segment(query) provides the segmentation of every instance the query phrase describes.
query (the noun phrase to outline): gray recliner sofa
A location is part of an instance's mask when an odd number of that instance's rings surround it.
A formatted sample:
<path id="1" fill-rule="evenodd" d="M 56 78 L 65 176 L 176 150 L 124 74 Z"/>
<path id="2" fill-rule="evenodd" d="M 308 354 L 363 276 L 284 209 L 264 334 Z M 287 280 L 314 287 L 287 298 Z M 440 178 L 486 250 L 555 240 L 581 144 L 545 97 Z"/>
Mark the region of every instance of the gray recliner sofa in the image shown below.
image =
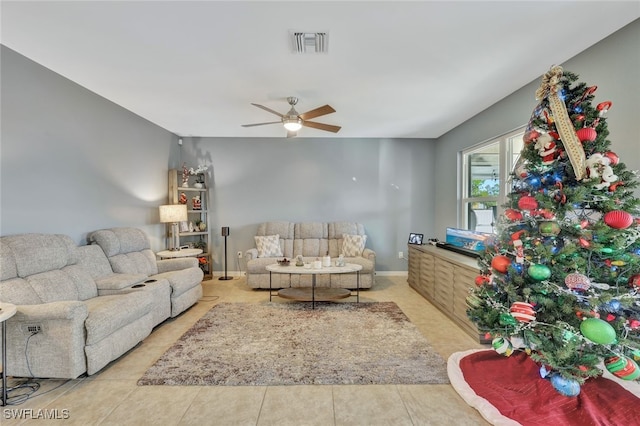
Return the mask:
<path id="1" fill-rule="evenodd" d="M 66 235 L 25 234 L 0 238 L 0 300 L 17 305 L 17 313 L 7 320 L 7 365 L 3 366 L 7 375 L 24 377 L 75 378 L 84 373 L 93 374 L 133 347 L 150 334 L 152 327 L 152 300 L 141 292 L 99 296 L 97 286 L 87 270 L 79 265 L 76 244 Z"/>
<path id="2" fill-rule="evenodd" d="M 103 238 L 98 238 L 111 255 L 111 260 L 100 245 L 77 246 L 70 237 L 64 235 L 44 234 L 28 234 L 0 237 L 0 301 L 17 305 L 17 313 L 7 320 L 7 363 L 3 367 L 8 376 L 51 378 L 75 378 L 82 374 L 94 374 L 135 346 L 152 332 L 153 327 L 185 310 L 199 300 L 202 294 L 201 282 L 203 274 L 195 259 L 175 259 L 179 261 L 155 261 L 155 256 L 148 247 L 148 239 L 142 231 L 134 228 L 115 228 L 110 231 L 97 231 Z"/>
<path id="3" fill-rule="evenodd" d="M 194 258 L 183 258 L 160 260 L 156 260 L 156 256 L 150 248 L 150 243 L 145 233 L 136 228 L 123 227 L 99 230 L 92 232 L 88 237 L 89 242 L 99 245 L 103 250 L 109 261 L 113 272 L 123 274 L 142 274 L 153 280 L 167 280 L 170 285 L 171 317 L 175 317 L 198 301 L 202 296 L 202 286 L 203 272 L 198 266 L 198 261 Z"/>
<path id="4" fill-rule="evenodd" d="M 291 259 L 293 264 L 296 256 L 301 255 L 306 263 L 322 257 L 328 252 L 330 257 L 335 260 L 343 251 L 344 235 L 366 236 L 365 230 L 362 224 L 354 222 L 312 222 L 298 223 L 283 221 L 274 221 L 259 224 L 255 235 L 259 237 L 278 235 L 282 256 L 274 256 L 260 257 L 257 248 L 248 249 L 245 254 L 247 283 L 250 288 L 259 288 L 266 289 L 270 288 L 270 279 L 272 288 L 301 287 L 308 287 L 312 285 L 310 275 L 270 274 L 266 269 L 267 265 L 273 264 L 284 257 Z M 345 263 L 360 264 L 363 268 L 359 273 L 359 288 L 364 289 L 371 288 L 375 282 L 375 265 L 376 253 L 371 249 L 365 247 L 359 255 L 345 257 Z M 356 274 L 328 274 L 317 276 L 317 285 L 326 287 L 356 289 L 358 283 Z"/>

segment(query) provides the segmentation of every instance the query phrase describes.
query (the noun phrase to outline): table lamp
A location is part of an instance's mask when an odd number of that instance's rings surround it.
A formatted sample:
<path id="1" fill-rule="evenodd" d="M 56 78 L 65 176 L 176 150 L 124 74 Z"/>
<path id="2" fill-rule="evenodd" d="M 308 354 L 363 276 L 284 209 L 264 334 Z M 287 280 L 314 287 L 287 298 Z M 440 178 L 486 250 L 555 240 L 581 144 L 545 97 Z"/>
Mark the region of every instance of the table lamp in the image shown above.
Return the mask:
<path id="1" fill-rule="evenodd" d="M 180 250 L 179 227 L 178 222 L 187 221 L 187 206 L 184 204 L 177 204 L 173 205 L 163 205 L 159 206 L 160 223 L 171 223 L 171 242 L 169 250 L 174 251 Z"/>

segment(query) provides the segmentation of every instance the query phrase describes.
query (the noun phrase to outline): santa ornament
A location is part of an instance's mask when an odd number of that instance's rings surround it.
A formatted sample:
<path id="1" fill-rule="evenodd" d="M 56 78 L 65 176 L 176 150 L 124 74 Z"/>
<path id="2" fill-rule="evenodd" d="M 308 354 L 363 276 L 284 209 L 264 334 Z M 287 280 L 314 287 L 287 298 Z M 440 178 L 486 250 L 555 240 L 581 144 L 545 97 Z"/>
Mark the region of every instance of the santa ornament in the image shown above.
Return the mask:
<path id="1" fill-rule="evenodd" d="M 539 136 L 535 142 L 535 147 L 542 158 L 542 164 L 546 165 L 550 165 L 555 161 L 559 154 L 554 138 L 548 133 L 544 133 Z"/>
<path id="2" fill-rule="evenodd" d="M 587 176 L 591 179 L 600 178 L 600 181 L 593 186 L 597 189 L 603 189 L 609 187 L 611 183 L 617 181 L 618 176 L 614 174 L 611 164 L 611 159 L 607 156 L 600 153 L 593 153 L 586 161 Z"/>

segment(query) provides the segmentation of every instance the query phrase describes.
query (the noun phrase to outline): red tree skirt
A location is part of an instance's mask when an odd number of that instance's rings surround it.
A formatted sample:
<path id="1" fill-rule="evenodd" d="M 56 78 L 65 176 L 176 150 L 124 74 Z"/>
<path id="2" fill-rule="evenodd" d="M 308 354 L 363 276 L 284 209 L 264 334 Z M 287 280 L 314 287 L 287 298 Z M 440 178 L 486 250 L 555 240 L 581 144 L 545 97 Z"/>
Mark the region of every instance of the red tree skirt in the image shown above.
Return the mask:
<path id="1" fill-rule="evenodd" d="M 560 394 L 554 389 L 549 380 L 542 379 L 539 372 L 539 365 L 522 352 L 516 351 L 509 357 L 505 357 L 492 350 L 457 352 L 449 358 L 448 365 L 449 378 L 453 386 L 468 404 L 475 408 L 491 423 L 502 425 L 576 425 L 585 426 L 596 425 L 627 426 L 640 425 L 640 383 L 621 381 L 606 373 L 613 380 L 603 377 L 587 380 L 577 397 L 567 397 Z"/>

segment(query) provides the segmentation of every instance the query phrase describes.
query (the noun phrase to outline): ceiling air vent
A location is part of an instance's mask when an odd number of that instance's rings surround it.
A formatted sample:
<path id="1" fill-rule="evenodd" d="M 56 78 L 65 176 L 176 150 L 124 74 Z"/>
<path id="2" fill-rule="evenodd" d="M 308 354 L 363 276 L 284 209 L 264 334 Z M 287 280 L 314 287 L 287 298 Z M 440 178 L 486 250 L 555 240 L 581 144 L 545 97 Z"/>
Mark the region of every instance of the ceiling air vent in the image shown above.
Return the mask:
<path id="1" fill-rule="evenodd" d="M 292 31 L 291 34 L 293 45 L 293 49 L 294 53 L 327 53 L 328 49 L 328 32 L 300 32 Z"/>

